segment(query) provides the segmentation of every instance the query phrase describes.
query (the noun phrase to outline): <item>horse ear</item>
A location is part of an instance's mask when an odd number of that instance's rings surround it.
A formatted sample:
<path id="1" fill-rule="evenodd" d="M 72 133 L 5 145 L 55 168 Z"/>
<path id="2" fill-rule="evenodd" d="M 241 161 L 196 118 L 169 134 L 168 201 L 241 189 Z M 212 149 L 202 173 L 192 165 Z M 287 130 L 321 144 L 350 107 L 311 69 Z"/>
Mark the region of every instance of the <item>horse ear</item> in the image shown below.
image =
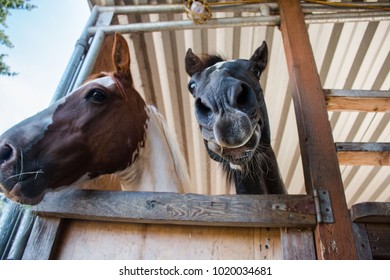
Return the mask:
<path id="1" fill-rule="evenodd" d="M 117 72 L 120 72 L 128 76 L 130 75 L 130 59 L 129 48 L 127 43 L 124 37 L 119 33 L 115 33 L 114 46 L 113 45 L 112 56 L 114 66 Z"/>
<path id="2" fill-rule="evenodd" d="M 191 48 L 189 48 L 186 54 L 185 59 L 185 68 L 188 75 L 191 76 L 195 73 L 201 71 L 201 70 L 203 67 L 203 63 L 201 59 L 193 53 Z"/>
<path id="3" fill-rule="evenodd" d="M 263 41 L 262 45 L 258 48 L 255 51 L 250 59 L 252 61 L 256 63 L 259 67 L 261 72 L 266 68 L 268 60 L 268 49 L 267 45 L 265 41 Z"/>

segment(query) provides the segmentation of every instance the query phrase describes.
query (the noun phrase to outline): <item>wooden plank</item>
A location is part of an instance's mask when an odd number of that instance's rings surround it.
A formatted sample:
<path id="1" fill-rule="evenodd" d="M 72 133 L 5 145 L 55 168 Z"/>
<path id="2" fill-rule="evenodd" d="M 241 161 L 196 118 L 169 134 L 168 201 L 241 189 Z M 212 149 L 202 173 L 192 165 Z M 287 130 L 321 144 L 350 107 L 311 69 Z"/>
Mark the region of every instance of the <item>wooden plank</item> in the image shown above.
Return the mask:
<path id="1" fill-rule="evenodd" d="M 329 90 L 324 90 L 326 104 L 329 111 L 347 111 L 370 112 L 390 112 L 390 91 L 380 91 L 358 90 L 339 90 L 331 89 Z"/>
<path id="2" fill-rule="evenodd" d="M 316 252 L 315 247 L 314 236 L 313 232 L 311 228 L 281 228 L 281 241 L 282 259 L 287 260 L 312 260 L 316 259 Z"/>
<path id="3" fill-rule="evenodd" d="M 317 259 L 357 259 L 357 254 L 354 243 L 351 221 L 349 215 L 335 147 L 322 88 L 315 62 L 303 14 L 298 0 L 279 0 L 281 23 L 281 29 L 290 77 L 290 86 L 293 98 L 299 136 L 306 190 L 307 194 L 313 194 L 313 190 L 328 190 L 333 210 L 335 223 L 331 224 L 319 223 L 315 229 Z"/>
<path id="4" fill-rule="evenodd" d="M 32 208 L 38 215 L 63 218 L 145 223 L 159 223 L 205 225 L 215 226 L 278 227 L 283 226 L 287 227 L 304 226 L 313 227 L 316 223 L 314 201 L 312 197 L 303 195 L 220 195 L 213 196 L 192 194 L 141 192 L 122 192 L 65 189 L 61 191 L 47 193 L 42 202 Z"/>
<path id="5" fill-rule="evenodd" d="M 255 248 L 254 255 L 254 259 L 265 260 L 269 260 L 282 259 L 282 253 L 280 233 L 280 228 L 257 228 L 254 232 L 254 241 L 253 241 Z"/>
<path id="6" fill-rule="evenodd" d="M 352 206 L 350 210 L 351 218 L 352 222 L 367 223 L 390 223 L 390 202 L 365 202 L 363 203 L 359 203 Z"/>
<path id="7" fill-rule="evenodd" d="M 359 259 L 362 260 L 372 260 L 373 258 L 371 250 L 371 248 L 367 231 L 366 227 L 364 223 L 353 223 L 353 230 L 355 237 L 355 243 Z"/>
<path id="8" fill-rule="evenodd" d="M 367 223 L 366 225 L 373 259 L 385 259 L 390 260 L 390 224 L 379 224 Z"/>
<path id="9" fill-rule="evenodd" d="M 47 260 L 50 258 L 53 248 L 59 229 L 61 222 L 60 218 L 46 218 L 37 216 L 35 222 L 24 252 L 22 259 L 27 260 Z"/>
<path id="10" fill-rule="evenodd" d="M 336 143 L 337 154 L 340 165 L 367 165 L 382 166 L 386 166 L 390 165 L 390 143 L 356 143 L 347 142 L 343 143 Z"/>
<path id="11" fill-rule="evenodd" d="M 258 228 L 190 226 L 159 224 L 145 224 L 123 223 L 77 220 L 67 220 L 64 225 L 62 233 L 57 245 L 53 259 L 75 259 L 80 260 L 85 259 L 89 260 L 106 259 L 112 260 L 119 259 L 135 260 L 148 259 L 162 259 L 175 260 L 204 259 L 208 260 L 213 259 L 281 259 L 280 234 L 278 228 Z"/>

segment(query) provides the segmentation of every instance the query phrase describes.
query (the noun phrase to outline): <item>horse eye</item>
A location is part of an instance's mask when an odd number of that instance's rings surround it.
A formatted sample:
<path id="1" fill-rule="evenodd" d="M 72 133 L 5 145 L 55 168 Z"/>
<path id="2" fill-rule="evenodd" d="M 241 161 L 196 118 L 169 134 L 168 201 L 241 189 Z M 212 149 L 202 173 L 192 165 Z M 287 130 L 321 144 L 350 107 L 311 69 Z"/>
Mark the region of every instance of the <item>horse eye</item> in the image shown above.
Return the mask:
<path id="1" fill-rule="evenodd" d="M 192 95 L 194 92 L 196 87 L 196 83 L 193 81 L 191 81 L 188 86 L 188 88 Z"/>
<path id="2" fill-rule="evenodd" d="M 256 67 L 252 69 L 252 73 L 254 74 L 257 79 L 260 79 L 261 74 L 261 70 L 257 67 Z"/>
<path id="3" fill-rule="evenodd" d="M 100 104 L 104 103 L 107 98 L 105 94 L 102 91 L 94 89 L 94 90 L 89 91 L 85 98 L 89 101 L 94 102 L 92 103 Z"/>

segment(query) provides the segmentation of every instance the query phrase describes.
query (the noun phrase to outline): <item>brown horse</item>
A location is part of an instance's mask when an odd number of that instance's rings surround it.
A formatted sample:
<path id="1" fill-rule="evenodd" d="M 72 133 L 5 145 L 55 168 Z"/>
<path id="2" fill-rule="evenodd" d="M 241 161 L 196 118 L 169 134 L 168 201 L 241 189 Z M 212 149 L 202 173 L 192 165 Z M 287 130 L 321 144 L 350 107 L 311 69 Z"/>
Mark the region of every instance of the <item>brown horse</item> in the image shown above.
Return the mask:
<path id="1" fill-rule="evenodd" d="M 131 74 L 129 49 L 126 41 L 120 34 L 116 34 L 112 54 L 113 61 L 116 71 L 109 73 L 101 73 L 46 109 L 14 126 L 0 136 L 0 190 L 11 199 L 24 204 L 38 204 L 47 190 L 80 183 L 104 174 L 118 174 L 123 190 L 161 191 L 185 192 L 189 185 L 189 178 L 184 160 L 181 154 L 177 143 L 168 130 L 164 119 L 153 106 L 148 106 L 134 88 Z"/>
<path id="2" fill-rule="evenodd" d="M 253 54 L 249 60 L 241 59 L 225 61 L 220 56 L 208 55 L 201 58 L 197 56 L 189 49 L 186 54 L 185 63 L 187 73 L 191 77 L 188 87 L 195 100 L 195 113 L 207 150 L 211 158 L 222 163 L 230 181 L 234 183 L 238 194 L 282 194 L 287 192 L 280 176 L 278 166 L 275 155 L 270 143 L 270 130 L 266 106 L 262 89 L 259 82 L 260 76 L 267 64 L 268 51 L 265 41 Z"/>

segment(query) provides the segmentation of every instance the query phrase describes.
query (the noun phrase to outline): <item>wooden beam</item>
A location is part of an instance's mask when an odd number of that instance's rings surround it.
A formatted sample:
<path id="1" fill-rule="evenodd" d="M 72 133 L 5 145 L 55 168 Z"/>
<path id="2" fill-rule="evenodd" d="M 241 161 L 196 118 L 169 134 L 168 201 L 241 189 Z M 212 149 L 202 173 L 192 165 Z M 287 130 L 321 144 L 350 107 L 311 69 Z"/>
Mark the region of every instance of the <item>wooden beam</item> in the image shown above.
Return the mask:
<path id="1" fill-rule="evenodd" d="M 354 143 L 346 142 L 344 143 L 336 143 L 337 153 L 340 165 L 363 165 L 386 166 L 390 166 L 390 143 Z"/>
<path id="2" fill-rule="evenodd" d="M 220 195 L 213 196 L 190 194 L 138 192 L 97 191 L 87 190 L 65 190 L 46 194 L 44 200 L 38 205 L 33 207 L 33 211 L 39 215 L 60 218 L 83 219 L 92 220 L 122 222 L 143 223 L 220 226 L 255 227 L 312 227 L 316 224 L 314 199 L 310 196 L 298 195 Z"/>
<path id="3" fill-rule="evenodd" d="M 390 202 L 365 202 L 363 203 L 359 203 L 352 206 L 350 210 L 351 218 L 353 222 L 366 223 L 390 223 Z"/>
<path id="4" fill-rule="evenodd" d="M 308 194 L 312 194 L 314 189 L 321 190 L 328 190 L 334 216 L 334 223 L 319 223 L 315 228 L 316 251 L 318 259 L 357 259 L 357 255 L 351 223 L 348 210 L 334 142 L 322 88 L 311 47 L 303 14 L 298 0 L 279 0 L 282 34 L 290 77 L 290 86 L 293 98 L 299 136 L 304 173 L 306 190 Z"/>
<path id="5" fill-rule="evenodd" d="M 347 111 L 370 112 L 390 112 L 390 91 L 380 91 L 358 90 L 338 90 L 333 89 L 329 90 L 324 90 L 325 99 L 328 111 Z"/>

